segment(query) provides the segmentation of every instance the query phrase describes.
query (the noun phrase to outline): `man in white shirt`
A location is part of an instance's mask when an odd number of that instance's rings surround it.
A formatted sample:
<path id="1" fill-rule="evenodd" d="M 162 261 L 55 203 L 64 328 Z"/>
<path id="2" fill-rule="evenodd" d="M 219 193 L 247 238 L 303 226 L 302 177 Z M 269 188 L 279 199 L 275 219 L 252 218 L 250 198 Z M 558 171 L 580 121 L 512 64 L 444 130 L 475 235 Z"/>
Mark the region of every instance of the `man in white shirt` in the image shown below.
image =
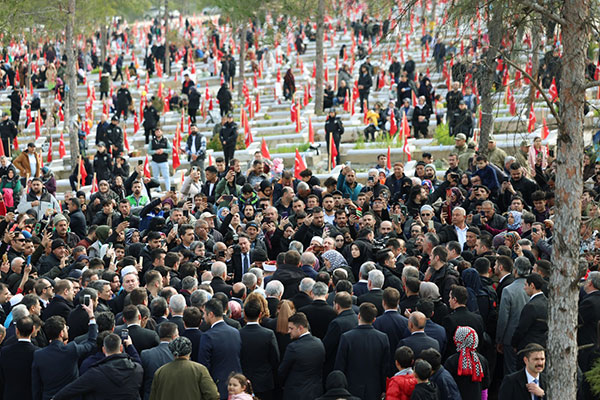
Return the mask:
<path id="1" fill-rule="evenodd" d="M 545 377 L 543 373 L 545 366 L 545 353 L 544 349 L 540 344 L 532 343 L 522 350 L 525 368 L 518 371 L 505 377 L 501 385 L 498 398 L 503 399 L 522 399 L 541 400 L 546 399 L 545 389 L 547 384 Z"/>

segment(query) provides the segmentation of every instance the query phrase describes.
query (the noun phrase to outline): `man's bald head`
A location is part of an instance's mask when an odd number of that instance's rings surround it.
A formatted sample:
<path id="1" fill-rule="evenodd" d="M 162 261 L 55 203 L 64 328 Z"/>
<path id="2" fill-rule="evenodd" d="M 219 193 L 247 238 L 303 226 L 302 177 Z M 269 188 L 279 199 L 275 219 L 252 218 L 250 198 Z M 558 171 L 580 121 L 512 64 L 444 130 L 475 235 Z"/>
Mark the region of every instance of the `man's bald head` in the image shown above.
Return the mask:
<path id="1" fill-rule="evenodd" d="M 426 319 L 425 315 L 421 312 L 416 311 L 412 313 L 411 312 L 409 319 L 409 328 L 412 332 L 424 330 L 426 323 Z"/>

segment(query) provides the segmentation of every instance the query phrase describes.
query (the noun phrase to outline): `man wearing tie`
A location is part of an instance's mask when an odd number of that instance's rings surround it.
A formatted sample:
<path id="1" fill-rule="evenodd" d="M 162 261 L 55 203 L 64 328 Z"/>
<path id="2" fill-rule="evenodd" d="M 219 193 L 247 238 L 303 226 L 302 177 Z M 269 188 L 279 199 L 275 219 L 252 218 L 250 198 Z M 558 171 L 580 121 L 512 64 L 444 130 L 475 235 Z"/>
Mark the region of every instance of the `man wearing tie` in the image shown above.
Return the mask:
<path id="1" fill-rule="evenodd" d="M 524 400 L 546 400 L 545 389 L 547 384 L 545 375 L 542 374 L 545 367 L 545 353 L 544 349 L 541 345 L 534 343 L 529 343 L 522 351 L 525 368 L 518 371 L 505 377 L 501 385 L 498 398 L 501 399 Z"/>
<path id="2" fill-rule="evenodd" d="M 239 253 L 236 249 L 231 261 L 231 268 L 234 275 L 234 282 L 240 282 L 243 275 L 249 271 L 252 263 L 250 250 L 251 246 L 250 241 L 248 236 L 244 234 L 240 234 L 239 237 L 238 248 L 239 246 Z"/>

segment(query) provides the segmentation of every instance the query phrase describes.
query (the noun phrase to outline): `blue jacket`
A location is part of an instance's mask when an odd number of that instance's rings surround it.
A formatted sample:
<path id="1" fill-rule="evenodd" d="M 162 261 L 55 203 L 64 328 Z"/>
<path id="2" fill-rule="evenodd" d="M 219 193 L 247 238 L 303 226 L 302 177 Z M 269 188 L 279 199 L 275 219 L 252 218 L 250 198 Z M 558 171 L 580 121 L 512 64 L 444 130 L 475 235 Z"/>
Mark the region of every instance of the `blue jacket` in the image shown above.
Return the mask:
<path id="1" fill-rule="evenodd" d="M 450 373 L 441 365 L 440 368 L 430 377 L 430 381 L 434 383 L 437 387 L 439 392 L 439 400 L 460 400 L 462 399 L 457 385 L 454 379 Z"/>
<path id="2" fill-rule="evenodd" d="M 348 194 L 352 201 L 356 201 L 358 196 L 362 189 L 363 185 L 357 182 L 355 187 L 351 188 L 346 182 L 345 176 L 340 172 L 337 183 L 337 189 L 341 191 L 343 195 L 344 194 Z"/>
<path id="3" fill-rule="evenodd" d="M 78 378 L 79 374 L 78 365 L 78 361 L 83 355 L 92 351 L 96 345 L 96 340 L 98 333 L 98 329 L 97 324 L 93 323 L 89 325 L 88 338 L 86 342 L 79 344 L 73 341 L 66 345 L 62 342 L 58 340 L 54 340 L 46 347 L 35 352 L 32 365 L 32 391 L 34 400 L 49 400 L 61 389 Z"/>
<path id="4" fill-rule="evenodd" d="M 484 169 L 479 169 L 473 174 L 478 176 L 481 178 L 482 184 L 492 191 L 494 191 L 500 188 L 500 185 L 497 177 L 496 170 L 492 166 L 488 165 Z"/>
<path id="5" fill-rule="evenodd" d="M 205 366 L 209 371 L 218 388 L 222 400 L 228 399 L 228 377 L 233 372 L 242 372 L 240 360 L 241 342 L 241 338 L 238 330 L 228 325 L 224 321 L 219 322 L 203 334 L 201 338 L 198 356 L 198 362 Z"/>

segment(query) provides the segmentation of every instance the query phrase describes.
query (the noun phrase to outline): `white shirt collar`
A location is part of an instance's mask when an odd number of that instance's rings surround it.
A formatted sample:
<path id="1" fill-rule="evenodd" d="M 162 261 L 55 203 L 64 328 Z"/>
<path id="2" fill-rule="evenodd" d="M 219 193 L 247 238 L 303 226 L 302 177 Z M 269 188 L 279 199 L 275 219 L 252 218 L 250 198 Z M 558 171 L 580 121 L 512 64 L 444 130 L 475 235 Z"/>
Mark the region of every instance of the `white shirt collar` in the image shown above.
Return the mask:
<path id="1" fill-rule="evenodd" d="M 543 294 L 543 292 L 541 291 L 539 292 L 534 294 L 530 297 L 530 301 L 535 297 L 541 294 Z"/>
<path id="2" fill-rule="evenodd" d="M 253 325 L 261 325 L 257 322 L 248 322 L 247 321 L 246 326 Z"/>
<path id="3" fill-rule="evenodd" d="M 31 343 L 31 340 L 30 339 L 22 338 L 17 340 L 19 341 L 17 342 L 27 342 Z"/>
<path id="4" fill-rule="evenodd" d="M 310 332 L 306 331 L 308 332 L 306 332 L 298 337 L 298 339 L 302 337 L 310 334 Z"/>
<path id="5" fill-rule="evenodd" d="M 216 325 L 222 322 L 224 323 L 224 320 L 222 319 L 220 320 L 219 320 L 215 322 L 211 325 L 211 329 Z"/>

